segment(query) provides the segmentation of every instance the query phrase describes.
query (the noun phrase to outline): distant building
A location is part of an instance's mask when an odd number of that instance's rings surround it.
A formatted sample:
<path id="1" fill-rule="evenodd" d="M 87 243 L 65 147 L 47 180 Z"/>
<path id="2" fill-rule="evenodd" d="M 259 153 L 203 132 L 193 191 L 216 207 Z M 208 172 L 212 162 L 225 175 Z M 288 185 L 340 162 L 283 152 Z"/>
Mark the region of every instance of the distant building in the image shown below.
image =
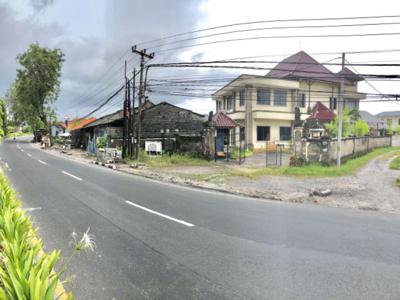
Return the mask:
<path id="1" fill-rule="evenodd" d="M 345 95 L 344 104 L 351 110 L 359 110 L 359 100 L 365 98 L 365 93 L 358 93 L 358 82 L 364 79 L 347 69 L 335 74 L 302 50 L 282 61 L 264 76 L 250 75 L 241 75 L 213 94 L 212 99 L 216 102 L 216 111 L 223 111 L 240 125 L 234 130 L 243 131 L 247 146 L 253 148 L 265 148 L 267 140 L 279 143 L 291 143 L 296 108 L 299 108 L 302 121 L 310 115 L 312 107 L 319 101 L 331 111 L 336 113 L 339 96 L 339 89 L 341 78 L 344 77 L 345 85 Z M 240 135 L 236 133 L 236 145 Z"/>
<path id="2" fill-rule="evenodd" d="M 396 130 L 399 126 L 400 128 L 400 111 L 386 111 L 384 112 L 383 112 L 376 114 L 376 116 L 386 123 L 388 129 L 391 129 Z"/>
<path id="3" fill-rule="evenodd" d="M 366 111 L 359 111 L 359 115 L 362 120 L 367 123 L 370 129 L 370 133 L 373 135 L 382 135 L 384 130 L 386 129 L 386 122 L 380 118 Z"/>

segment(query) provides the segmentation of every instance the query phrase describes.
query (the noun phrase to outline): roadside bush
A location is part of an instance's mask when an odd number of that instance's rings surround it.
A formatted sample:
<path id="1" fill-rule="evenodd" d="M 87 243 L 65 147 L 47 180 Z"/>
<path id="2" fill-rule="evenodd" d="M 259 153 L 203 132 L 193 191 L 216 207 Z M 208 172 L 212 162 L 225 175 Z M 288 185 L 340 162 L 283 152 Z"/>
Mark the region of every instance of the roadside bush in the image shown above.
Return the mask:
<path id="1" fill-rule="evenodd" d="M 305 163 L 304 159 L 302 157 L 296 156 L 291 156 L 289 162 L 289 166 L 294 167 L 299 167 L 304 165 Z"/>
<path id="2" fill-rule="evenodd" d="M 359 137 L 361 136 L 365 136 L 369 134 L 369 127 L 367 123 L 361 119 L 358 119 L 355 123 L 351 125 L 351 133 L 355 136 Z"/>
<path id="3" fill-rule="evenodd" d="M 96 145 L 98 149 L 102 148 L 102 149 L 106 148 L 107 144 L 107 136 L 102 136 L 104 137 L 97 137 L 96 140 Z"/>
<path id="4" fill-rule="evenodd" d="M 396 129 L 396 135 L 400 135 L 400 127 L 399 125 Z"/>
<path id="5" fill-rule="evenodd" d="M 19 203 L 4 174 L 0 174 L 0 266 L 0 300 L 14 299 L 49 300 L 56 299 L 56 287 L 59 282 L 59 275 L 53 271 L 54 266 L 60 257 L 60 251 L 53 251 L 49 254 L 42 252 L 42 243 L 35 238 L 35 230 L 32 229 L 32 225 L 30 220 L 21 208 Z M 72 295 L 68 294 L 67 299 L 72 299 Z"/>

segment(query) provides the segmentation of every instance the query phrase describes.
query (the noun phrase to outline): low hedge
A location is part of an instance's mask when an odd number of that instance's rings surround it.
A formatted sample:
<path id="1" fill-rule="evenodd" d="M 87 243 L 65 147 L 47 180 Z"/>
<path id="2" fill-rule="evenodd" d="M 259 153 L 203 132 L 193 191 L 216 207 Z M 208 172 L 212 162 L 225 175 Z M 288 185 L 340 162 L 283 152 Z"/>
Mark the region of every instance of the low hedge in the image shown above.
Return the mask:
<path id="1" fill-rule="evenodd" d="M 61 299 L 60 295 L 56 295 L 56 288 L 59 283 L 59 273 L 54 272 L 54 267 L 56 263 L 60 258 L 60 251 L 53 251 L 49 253 L 42 252 L 42 242 L 35 237 L 36 230 L 32 226 L 32 222 L 22 209 L 16 196 L 4 174 L 0 172 L 0 300 L 46 300 Z M 62 299 L 73 299 L 71 294 L 64 294 Z"/>

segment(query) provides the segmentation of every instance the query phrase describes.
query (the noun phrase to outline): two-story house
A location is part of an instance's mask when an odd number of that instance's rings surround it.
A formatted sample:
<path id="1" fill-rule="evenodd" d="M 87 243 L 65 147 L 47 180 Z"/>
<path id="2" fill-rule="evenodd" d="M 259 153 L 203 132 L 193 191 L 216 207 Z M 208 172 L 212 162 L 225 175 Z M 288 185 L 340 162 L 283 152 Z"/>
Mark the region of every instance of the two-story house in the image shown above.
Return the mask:
<path id="1" fill-rule="evenodd" d="M 256 149 L 265 147 L 267 140 L 279 143 L 288 143 L 292 140 L 293 124 L 296 106 L 300 108 L 301 116 L 303 120 L 308 117 L 313 106 L 319 101 L 335 112 L 338 106 L 339 90 L 341 78 L 345 78 L 344 104 L 351 110 L 359 108 L 359 101 L 366 95 L 357 91 L 357 83 L 363 79 L 346 68 L 338 73 L 334 73 L 318 62 L 304 51 L 300 51 L 279 63 L 266 76 L 250 75 L 241 75 L 213 94 L 212 98 L 216 103 L 216 110 L 225 112 L 240 125 L 240 134 L 235 134 L 236 137 L 243 136 L 248 147 Z"/>

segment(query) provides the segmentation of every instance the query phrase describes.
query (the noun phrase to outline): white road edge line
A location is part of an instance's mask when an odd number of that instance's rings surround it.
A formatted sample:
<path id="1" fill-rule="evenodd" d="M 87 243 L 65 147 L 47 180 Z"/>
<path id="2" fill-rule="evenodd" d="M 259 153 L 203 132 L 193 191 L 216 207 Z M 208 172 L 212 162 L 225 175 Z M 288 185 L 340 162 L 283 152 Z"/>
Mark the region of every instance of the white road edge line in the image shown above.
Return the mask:
<path id="1" fill-rule="evenodd" d="M 156 215 L 170 220 L 181 224 L 189 227 L 193 227 L 195 225 L 179 219 L 174 218 L 169 216 L 155 211 L 142 206 L 134 203 L 130 201 L 124 201 L 128 204 L 143 210 Z"/>
<path id="2" fill-rule="evenodd" d="M 60 172 L 71 177 L 79 181 L 82 181 L 83 179 L 76 176 L 65 171 Z"/>
<path id="3" fill-rule="evenodd" d="M 41 160 L 38 160 L 38 162 L 44 165 L 47 165 L 47 163 Z"/>
<path id="4" fill-rule="evenodd" d="M 29 153 L 27 153 L 28 158 L 29 157 L 31 157 L 33 156 Z"/>

